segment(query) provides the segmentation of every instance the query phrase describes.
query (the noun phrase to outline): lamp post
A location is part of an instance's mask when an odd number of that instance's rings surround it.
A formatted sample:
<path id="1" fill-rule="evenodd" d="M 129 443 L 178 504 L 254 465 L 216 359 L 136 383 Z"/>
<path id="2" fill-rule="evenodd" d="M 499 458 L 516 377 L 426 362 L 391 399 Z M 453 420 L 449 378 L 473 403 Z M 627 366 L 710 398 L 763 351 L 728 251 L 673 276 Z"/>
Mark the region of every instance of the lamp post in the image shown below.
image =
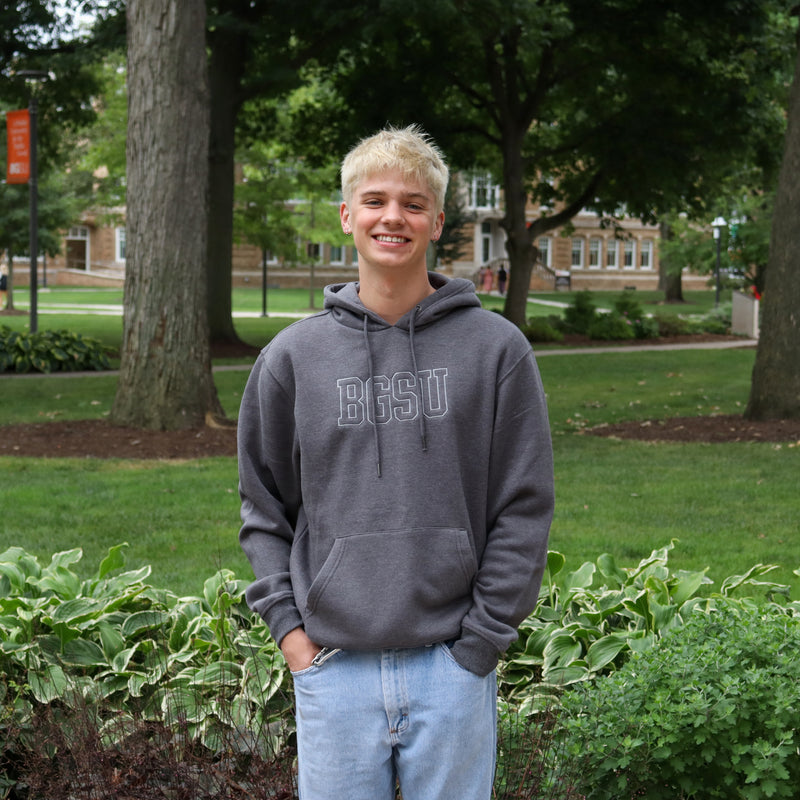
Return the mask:
<path id="1" fill-rule="evenodd" d="M 713 236 L 716 241 L 716 279 L 715 302 L 715 307 L 719 307 L 720 297 L 720 272 L 721 250 L 721 230 L 727 226 L 726 220 L 723 217 L 719 216 L 712 221 Z"/>
<path id="2" fill-rule="evenodd" d="M 30 275 L 30 332 L 35 333 L 38 329 L 38 196 L 37 135 L 37 124 L 38 104 L 35 91 L 31 88 L 29 103 L 30 135 L 30 164 L 29 191 L 30 216 L 29 223 Z M 42 81 L 48 79 L 48 73 L 40 70 L 22 70 L 16 74 L 23 78 Z"/>

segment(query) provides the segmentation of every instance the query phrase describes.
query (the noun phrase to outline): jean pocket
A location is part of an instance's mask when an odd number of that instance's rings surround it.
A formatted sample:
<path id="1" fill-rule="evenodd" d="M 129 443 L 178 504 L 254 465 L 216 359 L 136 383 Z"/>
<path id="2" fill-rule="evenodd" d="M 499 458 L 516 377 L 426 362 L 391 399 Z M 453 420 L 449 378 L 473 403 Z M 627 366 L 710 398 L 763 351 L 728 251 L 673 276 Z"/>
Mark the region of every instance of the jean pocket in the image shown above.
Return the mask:
<path id="1" fill-rule="evenodd" d="M 300 671 L 290 671 L 291 675 L 295 677 L 301 676 L 321 669 L 330 658 L 341 652 L 341 648 L 333 648 L 323 647 L 316 655 L 309 666 Z"/>

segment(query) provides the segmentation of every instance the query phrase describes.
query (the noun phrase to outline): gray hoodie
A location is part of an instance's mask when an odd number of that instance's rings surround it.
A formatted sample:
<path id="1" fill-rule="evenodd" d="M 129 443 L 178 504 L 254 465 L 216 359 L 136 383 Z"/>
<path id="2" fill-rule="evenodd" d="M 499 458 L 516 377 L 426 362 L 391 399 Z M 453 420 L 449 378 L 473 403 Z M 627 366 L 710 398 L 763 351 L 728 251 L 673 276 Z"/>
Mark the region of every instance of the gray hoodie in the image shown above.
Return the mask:
<path id="1" fill-rule="evenodd" d="M 499 315 L 482 309 L 471 282 L 430 274 L 435 291 L 393 326 L 361 304 L 356 283 L 328 286 L 325 291 L 325 311 L 285 328 L 259 355 L 243 395 L 238 425 L 242 528 L 239 539 L 257 577 L 247 590 L 248 604 L 264 618 L 277 642 L 299 625 L 318 645 L 348 649 L 402 648 L 450 641 L 453 658 L 473 673 L 486 675 L 516 636 L 516 627 L 535 606 L 546 560 L 548 534 L 554 505 L 552 453 L 545 398 L 531 347 L 519 330 Z"/>

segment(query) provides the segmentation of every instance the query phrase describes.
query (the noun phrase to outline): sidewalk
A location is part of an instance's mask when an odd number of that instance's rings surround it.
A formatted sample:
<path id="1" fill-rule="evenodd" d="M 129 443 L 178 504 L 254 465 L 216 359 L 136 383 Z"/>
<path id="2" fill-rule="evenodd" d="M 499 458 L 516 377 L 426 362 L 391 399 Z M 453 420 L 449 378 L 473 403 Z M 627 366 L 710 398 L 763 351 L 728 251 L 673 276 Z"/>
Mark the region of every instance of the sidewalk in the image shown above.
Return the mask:
<path id="1" fill-rule="evenodd" d="M 547 350 L 538 350 L 534 343 L 534 350 L 537 359 L 551 355 L 569 355 L 582 354 L 654 351 L 675 350 L 714 350 L 755 347 L 758 343 L 757 339 L 744 339 L 739 340 L 666 344 L 646 344 L 567 348 Z"/>

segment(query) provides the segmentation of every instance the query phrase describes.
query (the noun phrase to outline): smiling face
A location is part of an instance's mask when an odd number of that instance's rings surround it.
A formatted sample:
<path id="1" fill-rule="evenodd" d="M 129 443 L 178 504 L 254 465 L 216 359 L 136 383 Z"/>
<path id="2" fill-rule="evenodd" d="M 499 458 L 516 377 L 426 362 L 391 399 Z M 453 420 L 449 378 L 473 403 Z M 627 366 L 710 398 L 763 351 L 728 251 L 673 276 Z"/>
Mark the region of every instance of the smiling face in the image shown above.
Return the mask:
<path id="1" fill-rule="evenodd" d="M 429 242 L 439 238 L 444 220 L 444 212 L 437 212 L 434 194 L 425 184 L 407 177 L 399 170 L 390 170 L 366 177 L 355 189 L 350 203 L 342 203 L 340 212 L 343 230 L 347 233 L 352 232 L 358 253 L 360 270 L 389 270 L 396 272 L 403 270 L 426 270 L 426 253 Z"/>

